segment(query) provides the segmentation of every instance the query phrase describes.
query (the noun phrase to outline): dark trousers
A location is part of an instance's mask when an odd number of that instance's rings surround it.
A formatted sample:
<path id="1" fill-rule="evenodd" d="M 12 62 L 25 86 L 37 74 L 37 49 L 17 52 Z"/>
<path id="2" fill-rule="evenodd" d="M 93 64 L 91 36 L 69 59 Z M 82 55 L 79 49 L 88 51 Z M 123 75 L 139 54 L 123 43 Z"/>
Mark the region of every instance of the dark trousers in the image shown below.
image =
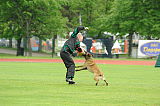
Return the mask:
<path id="1" fill-rule="evenodd" d="M 66 77 L 67 78 L 72 78 L 70 79 L 74 78 L 75 70 L 75 64 L 72 58 L 71 59 L 71 54 L 67 52 L 63 51 L 60 52 L 61 59 L 62 59 L 64 63 L 66 68 L 67 68 Z"/>

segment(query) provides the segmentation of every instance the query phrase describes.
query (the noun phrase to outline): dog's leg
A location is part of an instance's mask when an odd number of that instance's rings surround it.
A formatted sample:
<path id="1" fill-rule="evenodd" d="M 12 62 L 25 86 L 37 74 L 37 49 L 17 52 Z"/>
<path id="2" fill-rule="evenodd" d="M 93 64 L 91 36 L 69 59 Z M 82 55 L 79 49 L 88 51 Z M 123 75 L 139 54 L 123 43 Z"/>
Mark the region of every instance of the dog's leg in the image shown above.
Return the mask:
<path id="1" fill-rule="evenodd" d="M 85 68 L 77 69 L 75 71 L 87 70 L 87 67 L 83 67 Z"/>
<path id="2" fill-rule="evenodd" d="M 104 76 L 103 78 L 104 83 L 105 81 L 106 86 L 108 86 L 108 84 Z"/>
<path id="3" fill-rule="evenodd" d="M 103 81 L 107 84 L 105 85 L 108 86 L 108 84 L 106 80 Z"/>
<path id="4" fill-rule="evenodd" d="M 96 75 L 94 75 L 94 79 L 96 82 L 96 87 L 98 85 L 99 79 Z"/>
<path id="5" fill-rule="evenodd" d="M 98 84 L 98 80 L 96 83 L 96 87 Z"/>
<path id="6" fill-rule="evenodd" d="M 81 65 L 79 66 L 75 66 L 75 68 L 85 67 L 83 66 L 85 65 Z"/>

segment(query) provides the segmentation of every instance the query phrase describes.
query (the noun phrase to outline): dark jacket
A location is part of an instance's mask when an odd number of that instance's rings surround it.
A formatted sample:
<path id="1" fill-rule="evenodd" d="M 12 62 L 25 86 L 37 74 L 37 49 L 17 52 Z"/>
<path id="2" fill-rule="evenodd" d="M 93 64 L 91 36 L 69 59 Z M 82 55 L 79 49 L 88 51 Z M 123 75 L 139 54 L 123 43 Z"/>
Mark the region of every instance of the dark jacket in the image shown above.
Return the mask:
<path id="1" fill-rule="evenodd" d="M 71 37 L 65 42 L 63 47 L 62 47 L 61 51 L 65 51 L 70 53 L 71 54 L 80 47 L 80 42 L 77 37 L 77 35 L 80 31 L 86 29 L 82 26 L 78 26 L 80 27 L 75 28 L 72 34 L 71 33 Z"/>

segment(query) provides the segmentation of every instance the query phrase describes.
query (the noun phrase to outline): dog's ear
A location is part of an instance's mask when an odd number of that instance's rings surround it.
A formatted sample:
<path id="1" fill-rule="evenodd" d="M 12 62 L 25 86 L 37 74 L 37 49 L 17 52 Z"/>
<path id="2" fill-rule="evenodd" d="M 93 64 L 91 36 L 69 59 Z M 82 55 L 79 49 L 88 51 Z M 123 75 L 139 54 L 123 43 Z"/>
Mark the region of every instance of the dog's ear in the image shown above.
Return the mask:
<path id="1" fill-rule="evenodd" d="M 86 54 L 89 52 L 85 51 L 83 52 Z"/>
<path id="2" fill-rule="evenodd" d="M 90 57 L 92 57 L 92 54 L 88 53 L 87 55 Z"/>
<path id="3" fill-rule="evenodd" d="M 87 52 L 85 50 L 82 54 L 82 56 L 86 56 L 87 54 Z"/>

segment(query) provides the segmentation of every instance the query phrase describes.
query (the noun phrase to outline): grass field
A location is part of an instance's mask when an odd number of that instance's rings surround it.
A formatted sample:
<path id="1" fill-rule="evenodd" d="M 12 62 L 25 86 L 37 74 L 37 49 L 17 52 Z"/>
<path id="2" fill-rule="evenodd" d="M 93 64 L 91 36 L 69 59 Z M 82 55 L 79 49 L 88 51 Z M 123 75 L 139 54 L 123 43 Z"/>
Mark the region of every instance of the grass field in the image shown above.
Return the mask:
<path id="1" fill-rule="evenodd" d="M 65 69 L 63 63 L 34 63 L 12 62 L 0 62 L 0 106 L 116 106 L 114 105 L 123 106 L 160 106 L 160 69 L 156 69 L 152 66 L 118 65 L 106 65 L 98 64 L 105 74 L 109 83 L 109 87 L 105 86 L 103 82 L 100 82 L 99 86 L 95 86 L 95 82 L 94 82 L 92 73 L 87 71 L 77 72 L 75 76 L 76 85 L 68 85 L 65 81 Z"/>
<path id="2" fill-rule="evenodd" d="M 25 56 L 17 56 L 9 54 L 0 53 L 0 58 L 3 58 L 1 59 L 6 58 L 18 58 L 22 59 L 20 58 L 25 59 L 23 58 L 28 59 L 53 59 L 53 58 L 56 59 L 62 59 L 58 56 L 55 56 L 52 58 L 52 55 L 48 56 L 49 57 L 43 56 L 36 56 L 38 57 L 34 56 L 33 57 Z M 156 58 L 151 59 L 147 58 L 124 58 L 120 56 L 121 57 L 117 60 L 125 60 L 138 61 L 155 61 L 158 59 Z M 98 60 L 116 60 L 118 59 L 114 57 L 115 58 L 95 58 Z M 74 57 L 74 59 L 84 59 L 81 57 Z"/>

